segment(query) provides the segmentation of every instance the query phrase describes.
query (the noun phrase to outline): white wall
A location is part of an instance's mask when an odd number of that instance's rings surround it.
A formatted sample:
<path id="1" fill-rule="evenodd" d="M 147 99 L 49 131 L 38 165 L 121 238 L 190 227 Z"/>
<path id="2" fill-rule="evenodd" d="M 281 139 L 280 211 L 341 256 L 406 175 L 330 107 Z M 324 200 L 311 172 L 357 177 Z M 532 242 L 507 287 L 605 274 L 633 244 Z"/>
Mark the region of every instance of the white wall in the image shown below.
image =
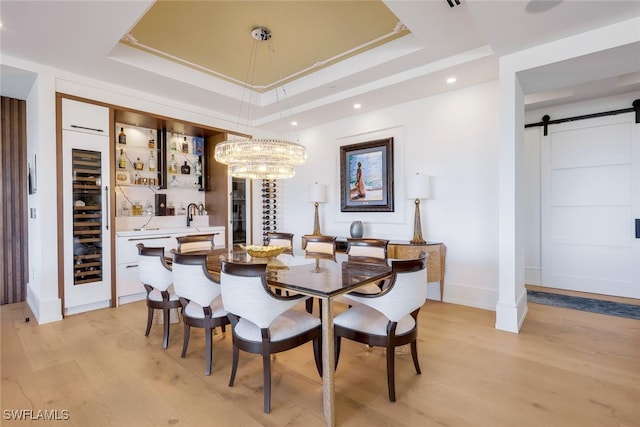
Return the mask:
<path id="1" fill-rule="evenodd" d="M 300 237 L 313 231 L 313 205 L 307 201 L 307 186 L 316 180 L 328 187 L 328 202 L 320 206 L 321 231 L 325 234 L 348 236 L 351 221 L 362 218 L 365 222 L 365 236 L 409 241 L 413 235 L 413 202 L 405 198 L 405 177 L 416 172 L 432 175 L 432 198 L 421 203 L 423 232 L 425 239 L 445 243 L 447 247 L 445 301 L 494 310 L 497 298 L 498 268 L 497 248 L 498 204 L 498 86 L 496 81 L 372 112 L 301 131 L 299 141 L 309 148 L 309 161 L 297 169 L 295 179 L 278 182 L 279 214 L 279 230 L 295 233 L 295 245 L 300 246 Z M 386 136 L 394 136 L 396 156 L 395 161 L 396 213 L 340 213 L 339 146 Z M 439 298 L 437 282 L 429 286 L 429 298 Z"/>

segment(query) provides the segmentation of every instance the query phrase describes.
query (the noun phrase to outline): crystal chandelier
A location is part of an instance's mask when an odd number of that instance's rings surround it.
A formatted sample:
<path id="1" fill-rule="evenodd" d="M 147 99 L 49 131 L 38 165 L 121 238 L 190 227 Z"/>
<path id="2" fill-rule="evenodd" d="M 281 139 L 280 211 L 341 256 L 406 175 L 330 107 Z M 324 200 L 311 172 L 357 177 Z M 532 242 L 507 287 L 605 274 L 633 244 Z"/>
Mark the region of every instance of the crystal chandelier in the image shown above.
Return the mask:
<path id="1" fill-rule="evenodd" d="M 228 166 L 228 175 L 240 178 L 272 180 L 290 178 L 295 175 L 295 167 L 307 161 L 307 150 L 301 144 L 284 140 L 269 138 L 252 138 L 250 139 L 235 139 L 222 142 L 216 145 L 214 154 L 215 160 Z M 252 37 L 257 41 L 267 41 L 272 37 L 269 30 L 263 27 L 252 29 Z"/>

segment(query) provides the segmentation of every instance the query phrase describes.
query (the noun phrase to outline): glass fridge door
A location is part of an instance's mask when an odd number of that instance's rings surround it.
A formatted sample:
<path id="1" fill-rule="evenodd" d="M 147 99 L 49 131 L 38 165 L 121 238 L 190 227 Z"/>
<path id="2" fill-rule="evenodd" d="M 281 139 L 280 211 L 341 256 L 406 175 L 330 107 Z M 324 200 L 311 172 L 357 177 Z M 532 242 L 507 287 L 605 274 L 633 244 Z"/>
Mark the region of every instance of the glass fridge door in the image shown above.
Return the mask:
<path id="1" fill-rule="evenodd" d="M 242 244 L 246 243 L 247 231 L 246 189 L 246 179 L 232 178 L 231 206 L 232 208 L 232 219 L 231 221 L 233 237 L 233 244 Z"/>
<path id="2" fill-rule="evenodd" d="M 72 168 L 73 220 L 72 226 L 73 240 L 73 257 L 74 267 L 73 280 L 74 286 L 103 280 L 104 261 L 102 243 L 105 237 L 102 230 L 103 216 L 103 204 L 108 196 L 103 194 L 102 185 L 101 152 L 76 149 L 72 149 Z"/>

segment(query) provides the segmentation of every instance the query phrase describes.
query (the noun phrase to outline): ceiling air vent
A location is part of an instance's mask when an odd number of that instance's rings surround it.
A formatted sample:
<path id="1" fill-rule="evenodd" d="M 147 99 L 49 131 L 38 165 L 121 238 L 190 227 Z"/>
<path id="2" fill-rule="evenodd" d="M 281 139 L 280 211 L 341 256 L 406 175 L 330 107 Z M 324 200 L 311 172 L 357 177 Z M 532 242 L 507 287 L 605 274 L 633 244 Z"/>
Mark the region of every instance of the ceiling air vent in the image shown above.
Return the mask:
<path id="1" fill-rule="evenodd" d="M 457 5 L 460 5 L 460 0 L 446 0 L 449 6 L 452 8 Z"/>

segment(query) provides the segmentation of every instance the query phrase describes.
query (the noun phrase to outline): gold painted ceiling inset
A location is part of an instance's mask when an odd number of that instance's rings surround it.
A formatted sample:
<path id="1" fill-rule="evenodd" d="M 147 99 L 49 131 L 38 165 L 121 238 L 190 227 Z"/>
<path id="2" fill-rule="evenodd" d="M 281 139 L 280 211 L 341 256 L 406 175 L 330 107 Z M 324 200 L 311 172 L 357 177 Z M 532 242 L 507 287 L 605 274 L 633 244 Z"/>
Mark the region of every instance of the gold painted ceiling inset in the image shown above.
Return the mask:
<path id="1" fill-rule="evenodd" d="M 265 91 L 407 34 L 407 30 L 380 0 L 370 1 L 157 1 L 122 40 L 123 43 L 212 75 L 241 84 L 249 83 L 256 90 Z M 256 42 L 251 35 L 251 29 L 262 26 L 271 30 L 272 38 L 269 42 Z M 270 55 L 268 49 L 257 46 L 255 67 L 249 63 L 253 56 L 254 43 L 269 43 L 275 53 Z"/>

